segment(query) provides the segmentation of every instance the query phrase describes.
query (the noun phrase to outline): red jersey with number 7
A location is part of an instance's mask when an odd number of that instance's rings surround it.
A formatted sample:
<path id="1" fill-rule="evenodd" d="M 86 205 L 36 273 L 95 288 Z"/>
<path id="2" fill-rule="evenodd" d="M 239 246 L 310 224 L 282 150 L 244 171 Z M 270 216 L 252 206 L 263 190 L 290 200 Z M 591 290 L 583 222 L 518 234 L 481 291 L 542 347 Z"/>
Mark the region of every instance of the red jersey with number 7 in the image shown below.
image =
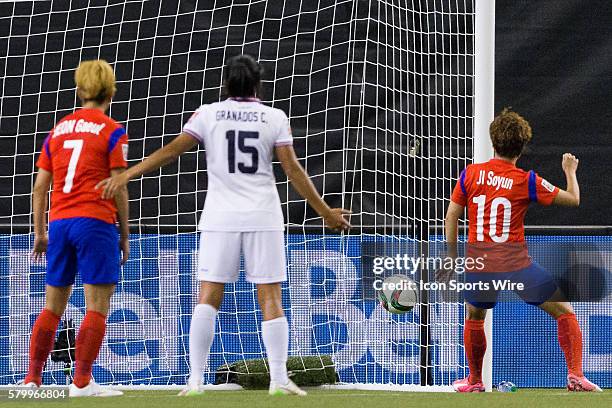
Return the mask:
<path id="1" fill-rule="evenodd" d="M 473 164 L 466 167 L 461 174 L 453 192 L 451 200 L 462 206 L 467 206 L 469 227 L 468 236 L 468 243 L 487 242 L 493 243 L 514 242 L 524 242 L 524 218 L 530 202 L 536 202 L 543 205 L 550 205 L 560 190 L 532 171 L 525 171 L 504 160 L 494 158 L 485 163 Z"/>
<path id="2" fill-rule="evenodd" d="M 78 110 L 59 121 L 45 140 L 36 166 L 53 174 L 53 190 L 51 198 L 49 221 L 60 219 L 80 217 L 95 218 L 110 223 L 115 223 L 117 211 L 114 200 L 102 200 L 100 191 L 95 189 L 96 184 L 110 176 L 110 169 L 127 167 L 128 139 L 124 128 L 100 110 L 83 108 Z"/>

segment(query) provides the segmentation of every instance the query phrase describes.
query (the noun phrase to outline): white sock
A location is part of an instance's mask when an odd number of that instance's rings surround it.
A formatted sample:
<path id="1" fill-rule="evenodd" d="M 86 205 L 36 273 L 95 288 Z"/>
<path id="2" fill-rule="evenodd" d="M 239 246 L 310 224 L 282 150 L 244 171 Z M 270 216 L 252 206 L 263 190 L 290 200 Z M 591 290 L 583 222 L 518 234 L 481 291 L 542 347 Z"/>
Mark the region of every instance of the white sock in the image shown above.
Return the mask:
<path id="1" fill-rule="evenodd" d="M 286 366 L 288 351 L 289 332 L 287 320 L 285 316 L 262 322 L 262 337 L 266 349 L 270 371 L 270 380 L 284 385 L 288 383 L 288 378 Z"/>
<path id="2" fill-rule="evenodd" d="M 190 375 L 188 384 L 193 385 L 200 385 L 202 381 L 203 372 L 206 367 L 211 346 L 214 339 L 217 310 L 213 306 L 206 304 L 198 304 L 194 308 L 190 326 L 189 341 L 189 347 Z"/>

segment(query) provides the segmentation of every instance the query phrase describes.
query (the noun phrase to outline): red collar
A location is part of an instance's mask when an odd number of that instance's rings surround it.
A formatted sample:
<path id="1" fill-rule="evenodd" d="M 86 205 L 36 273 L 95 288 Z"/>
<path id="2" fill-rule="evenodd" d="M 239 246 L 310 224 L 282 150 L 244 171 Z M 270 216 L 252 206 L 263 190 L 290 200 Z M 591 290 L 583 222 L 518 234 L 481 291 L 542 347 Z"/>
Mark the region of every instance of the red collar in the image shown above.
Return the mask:
<path id="1" fill-rule="evenodd" d="M 490 161 L 494 161 L 501 164 L 504 164 L 509 166 L 516 167 L 515 164 L 512 163 L 506 160 L 501 159 L 496 157 L 492 158 L 491 157 Z"/>

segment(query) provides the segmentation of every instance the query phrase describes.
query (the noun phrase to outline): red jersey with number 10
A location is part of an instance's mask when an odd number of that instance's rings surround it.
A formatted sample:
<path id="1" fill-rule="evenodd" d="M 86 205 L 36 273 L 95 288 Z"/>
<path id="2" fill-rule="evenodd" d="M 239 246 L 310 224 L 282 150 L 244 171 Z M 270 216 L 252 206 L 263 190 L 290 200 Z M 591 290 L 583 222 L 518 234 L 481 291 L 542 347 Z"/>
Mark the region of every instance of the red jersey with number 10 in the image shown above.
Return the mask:
<path id="1" fill-rule="evenodd" d="M 53 173 L 53 188 L 49 220 L 79 217 L 95 218 L 110 223 L 115 223 L 117 210 L 114 200 L 102 200 L 100 191 L 95 189 L 96 184 L 110 176 L 110 169 L 127 167 L 127 135 L 123 127 L 98 109 L 81 109 L 61 119 L 45 140 L 36 166 Z"/>
<path id="2" fill-rule="evenodd" d="M 499 159 L 492 159 L 485 163 L 468 165 L 462 172 L 452 195 L 452 201 L 462 206 L 467 206 L 469 227 L 468 236 L 468 243 L 487 242 L 492 243 L 515 242 L 524 242 L 524 218 L 530 202 L 536 202 L 543 205 L 550 205 L 560 190 L 532 171 L 528 172 L 518 168 L 510 162 Z"/>

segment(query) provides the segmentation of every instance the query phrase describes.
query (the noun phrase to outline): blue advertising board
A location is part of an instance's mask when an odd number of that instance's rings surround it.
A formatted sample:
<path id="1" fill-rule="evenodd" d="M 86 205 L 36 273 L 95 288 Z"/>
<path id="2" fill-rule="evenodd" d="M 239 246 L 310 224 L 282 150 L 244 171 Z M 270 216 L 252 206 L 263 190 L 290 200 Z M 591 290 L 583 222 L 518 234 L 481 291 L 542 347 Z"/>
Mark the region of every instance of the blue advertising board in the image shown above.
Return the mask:
<path id="1" fill-rule="evenodd" d="M 361 267 L 363 243 L 369 238 L 360 236 L 287 235 L 288 282 L 283 285 L 283 300 L 290 326 L 290 353 L 294 355 L 331 354 L 341 380 L 348 383 L 420 384 L 420 311 L 418 307 L 403 315 L 389 315 L 365 289 Z M 106 338 L 94 370 L 97 381 L 129 384 L 184 384 L 188 370 L 188 337 L 190 317 L 197 291 L 195 276 L 198 235 L 193 233 L 170 235 L 132 235 L 131 241 L 132 252 L 112 301 Z M 494 312 L 494 336 L 492 340 L 494 363 L 494 382 L 509 380 L 522 387 L 564 387 L 566 368 L 557 340 L 555 321 L 536 308 L 516 301 L 498 304 Z M 30 328 L 44 301 L 44 263 L 37 263 L 30 258 L 32 235 L 0 235 L 0 385 L 10 384 L 22 379 L 26 370 Z M 221 365 L 238 360 L 265 357 L 260 331 L 261 318 L 253 286 L 241 278 L 237 283 L 226 286 L 226 296 L 220 312 L 206 380 L 214 383 L 214 370 Z M 462 343 L 463 307 L 461 303 L 432 302 L 429 309 L 431 377 L 436 385 L 446 385 L 468 373 Z M 608 338 L 612 328 L 612 306 L 609 299 L 599 302 L 578 302 L 574 306 L 583 331 L 585 373 L 603 387 L 612 387 L 612 344 Z M 545 252 L 535 257 L 543 265 L 565 259 L 591 264 L 608 277 L 612 268 L 611 237 L 588 237 L 590 250 L 564 254 Z M 78 327 L 85 313 L 82 288 L 78 280 L 65 317 Z M 44 383 L 64 383 L 63 364 L 48 362 Z M 579 242 L 586 237 L 530 237 L 531 242 Z"/>

